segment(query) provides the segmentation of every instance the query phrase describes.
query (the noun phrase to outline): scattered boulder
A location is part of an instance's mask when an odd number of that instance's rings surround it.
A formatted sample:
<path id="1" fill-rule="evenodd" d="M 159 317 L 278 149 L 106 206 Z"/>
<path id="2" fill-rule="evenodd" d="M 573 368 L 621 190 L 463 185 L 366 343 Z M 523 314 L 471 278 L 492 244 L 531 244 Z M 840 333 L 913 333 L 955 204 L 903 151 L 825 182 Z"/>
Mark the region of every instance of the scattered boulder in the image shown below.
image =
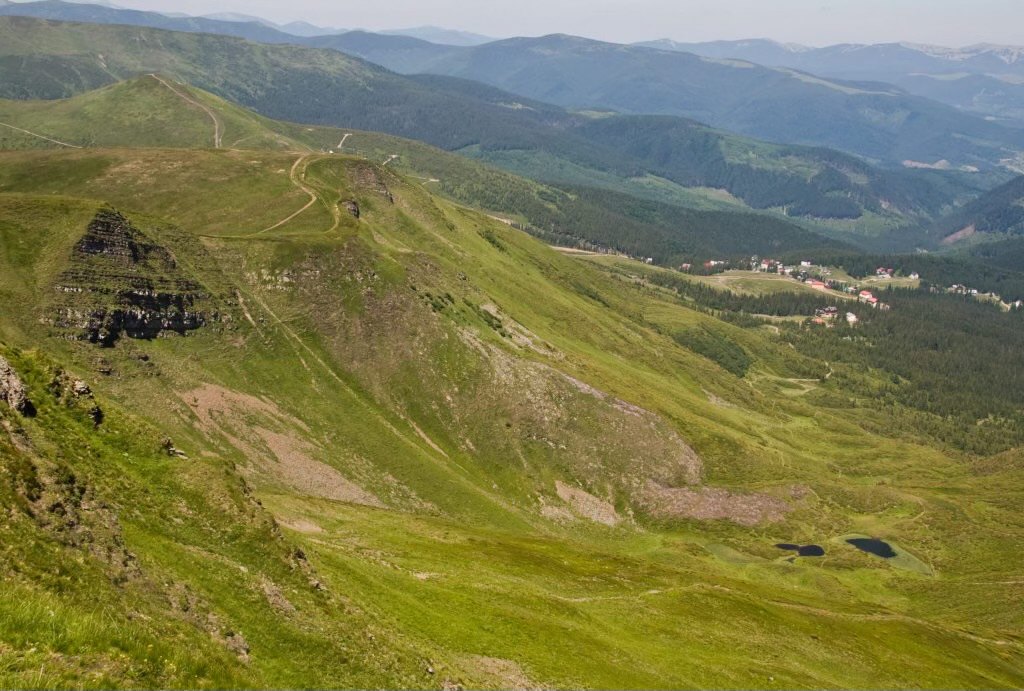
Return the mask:
<path id="1" fill-rule="evenodd" d="M 263 593 L 271 607 L 277 612 L 287 614 L 292 614 L 296 612 L 296 608 L 285 596 L 279 587 L 271 581 L 264 577 L 262 584 Z"/>
<path id="2" fill-rule="evenodd" d="M 360 208 L 357 202 L 353 200 L 344 201 L 341 205 L 354 217 L 358 219 L 361 213 Z"/>
<path id="3" fill-rule="evenodd" d="M 105 418 L 105 415 L 101 408 L 97 405 L 93 405 L 90 409 L 88 414 L 93 423 L 95 428 L 99 428 Z"/>
<path id="4" fill-rule="evenodd" d="M 219 642 L 236 655 L 239 660 L 244 663 L 249 663 L 251 650 L 242 632 L 233 630 L 230 626 L 223 625 L 217 614 L 210 612 L 207 616 L 207 628 L 213 638 Z"/>
<path id="5" fill-rule="evenodd" d="M 13 409 L 23 415 L 30 416 L 34 414 L 35 410 L 31 402 L 28 398 L 26 388 L 13 368 L 6 359 L 0 356 L 0 400 L 4 401 Z"/>
<path id="6" fill-rule="evenodd" d="M 161 447 L 167 454 L 169 456 L 187 459 L 188 457 L 185 453 L 175 447 L 172 441 L 169 437 L 165 437 L 161 443 Z"/>
<path id="7" fill-rule="evenodd" d="M 225 644 L 227 648 L 236 654 L 240 661 L 249 662 L 250 647 L 241 632 L 227 632 L 224 638 Z"/>
<path id="8" fill-rule="evenodd" d="M 95 428 L 99 427 L 105 419 L 105 413 L 95 401 L 91 387 L 82 380 L 74 379 L 61 368 L 57 368 L 54 372 L 48 388 L 58 403 L 68 407 L 89 406 L 87 414 L 92 421 Z"/>

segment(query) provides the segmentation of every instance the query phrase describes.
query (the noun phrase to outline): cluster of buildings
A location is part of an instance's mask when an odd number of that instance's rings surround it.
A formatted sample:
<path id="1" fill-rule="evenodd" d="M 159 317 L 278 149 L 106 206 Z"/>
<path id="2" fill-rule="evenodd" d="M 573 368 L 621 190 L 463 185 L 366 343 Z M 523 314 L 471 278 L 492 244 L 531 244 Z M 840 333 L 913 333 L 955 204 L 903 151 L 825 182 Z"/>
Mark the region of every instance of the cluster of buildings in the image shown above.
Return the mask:
<path id="1" fill-rule="evenodd" d="M 994 292 L 981 292 L 977 289 L 973 289 L 961 284 L 954 284 L 945 289 L 945 293 L 972 297 L 982 300 L 987 300 L 997 304 L 1005 311 L 1012 311 L 1024 309 L 1024 300 L 1019 300 L 1008 302 L 1004 301 L 1000 295 Z M 942 290 L 933 286 L 931 292 L 936 293 Z"/>
<path id="2" fill-rule="evenodd" d="M 730 263 L 728 260 L 706 260 L 702 265 L 704 270 L 707 271 L 722 270 L 728 267 Z M 683 263 L 678 266 L 678 270 L 682 272 L 689 273 L 693 271 L 694 267 L 693 263 Z"/>
<path id="3" fill-rule="evenodd" d="M 766 273 L 776 273 L 782 275 L 793 275 L 799 268 L 795 266 L 786 266 L 783 262 L 769 258 L 762 259 L 755 255 L 750 258 L 750 268 L 752 271 Z M 810 264 L 808 261 L 807 265 L 809 268 Z"/>
<path id="4" fill-rule="evenodd" d="M 775 272 L 781 273 L 782 263 L 772 259 L 759 259 L 756 255 L 751 258 L 751 270 L 756 272 L 777 273 Z"/>
<path id="5" fill-rule="evenodd" d="M 830 326 L 836 319 L 838 315 L 838 308 L 834 306 L 829 306 L 827 307 L 819 308 L 815 310 L 815 315 L 811 320 L 813 324 Z"/>
<path id="6" fill-rule="evenodd" d="M 816 267 L 811 261 L 802 261 L 799 266 L 788 267 L 777 264 L 779 273 L 791 276 L 813 289 L 825 292 L 834 291 L 841 292 L 856 298 L 859 303 L 882 311 L 891 310 L 891 305 L 882 301 L 870 290 L 831 278 L 831 273 L 826 267 Z M 831 306 L 818 309 L 811 321 L 814 324 L 832 327 L 838 320 L 840 313 L 837 307 Z M 879 267 L 876 272 L 876 277 L 892 278 L 896 270 L 885 267 Z M 851 326 L 859 322 L 858 316 L 852 312 L 845 312 L 845 322 Z M 912 278 L 917 279 L 916 273 Z"/>
<path id="7" fill-rule="evenodd" d="M 813 262 L 806 260 L 802 261 L 797 265 L 787 265 L 780 261 L 771 258 L 761 259 L 754 255 L 750 260 L 750 269 L 755 272 L 766 273 L 773 273 L 793 277 L 807 284 L 812 277 L 817 284 L 813 287 L 826 286 L 832 289 L 841 289 L 833 285 L 839 282 L 820 280 L 831 275 L 831 271 L 826 267 L 815 266 Z M 813 269 L 814 276 L 811 275 Z"/>
<path id="8" fill-rule="evenodd" d="M 762 258 L 756 255 L 750 257 L 748 265 L 746 260 L 738 261 L 711 259 L 696 265 L 692 263 L 682 263 L 676 268 L 683 273 L 717 273 L 730 268 L 749 268 L 752 272 L 769 273 L 787 276 L 821 292 L 837 291 L 855 297 L 860 303 L 882 311 L 890 311 L 891 305 L 882 301 L 871 291 L 830 277 L 832 272 L 826 267 L 815 265 L 813 261 L 803 260 L 796 264 L 787 265 L 783 261 L 771 258 Z M 1001 305 L 1004 310 L 1024 310 L 1024 300 L 1006 303 L 996 293 L 982 293 L 963 284 L 954 284 L 945 289 L 945 293 L 976 297 L 980 299 L 990 298 Z M 838 311 L 821 314 L 816 314 L 812 321 L 831 326 L 840 315 Z M 893 279 L 897 273 L 896 268 L 878 266 L 874 275 L 874 279 Z M 847 323 L 852 325 L 858 323 L 858 318 L 852 311 L 845 314 Z M 646 264 L 654 264 L 654 259 L 649 257 L 632 257 Z M 919 272 L 911 272 L 907 277 L 912 280 L 920 280 Z M 935 293 L 944 292 L 941 287 L 931 286 L 930 290 Z"/>
<path id="9" fill-rule="evenodd" d="M 816 266 L 812 261 L 806 260 L 800 261 L 798 265 L 787 265 L 775 259 L 752 256 L 750 260 L 750 269 L 755 272 L 772 273 L 789 276 L 813 289 L 825 292 L 833 291 L 842 292 L 855 297 L 861 303 L 882 311 L 891 309 L 891 305 L 882 301 L 869 290 L 863 290 L 858 286 L 831 278 L 831 271 L 826 267 Z M 819 324 L 831 325 L 840 316 L 836 307 L 818 311 L 812 321 Z M 876 276 L 882 278 L 892 278 L 896 273 L 895 269 L 886 267 L 877 267 Z M 850 312 L 846 314 L 846 323 L 855 324 L 859 321 L 854 313 Z M 915 272 L 909 277 L 915 280 L 920 278 Z"/>
<path id="10" fill-rule="evenodd" d="M 815 314 L 811 321 L 814 324 L 828 327 L 832 327 L 838 319 L 840 314 L 838 307 L 831 306 L 816 309 Z M 852 312 L 845 312 L 845 321 L 852 326 L 859 322 L 858 316 Z"/>
<path id="11" fill-rule="evenodd" d="M 790 277 L 815 290 L 823 292 L 835 291 L 844 293 L 856 299 L 859 303 L 881 311 L 891 310 L 891 305 L 882 301 L 873 292 L 858 285 L 834 279 L 828 267 L 816 266 L 811 260 L 803 260 L 796 264 L 788 265 L 777 259 L 756 256 L 750 256 L 749 265 L 746 260 L 731 263 L 727 260 L 708 260 L 698 265 L 683 263 L 678 268 L 681 272 L 714 273 L 730 268 L 749 268 L 752 272 L 777 274 Z M 944 290 L 948 293 L 976 297 L 980 299 L 991 298 L 1006 310 L 1024 310 L 1024 300 L 1007 303 L 994 293 L 982 293 L 963 284 L 954 284 Z M 811 321 L 831 327 L 841 315 L 835 307 L 825 311 L 819 310 Z M 897 270 L 893 267 L 878 266 L 872 280 L 896 278 Z M 857 315 L 848 311 L 845 315 L 847 324 L 853 325 L 859 322 Z M 915 281 L 920 280 L 919 272 L 912 272 L 906 277 Z M 943 292 L 941 287 L 931 286 L 931 292 Z"/>
<path id="12" fill-rule="evenodd" d="M 885 311 L 891 309 L 891 306 L 887 303 L 881 302 L 870 290 L 861 290 L 857 293 L 858 301 L 871 307 Z M 855 291 L 858 289 L 854 288 L 851 290 Z"/>
<path id="13" fill-rule="evenodd" d="M 801 261 L 799 268 L 795 267 L 784 267 L 782 272 L 792 276 L 809 287 L 823 292 L 834 291 L 841 292 L 856 297 L 858 302 L 883 311 L 891 309 L 891 305 L 880 300 L 872 291 L 841 281 L 829 278 L 831 274 L 830 270 L 824 267 L 815 267 L 811 261 Z M 893 268 L 879 267 L 876 272 L 876 276 L 880 277 L 891 278 L 895 272 Z M 856 314 L 848 313 L 847 323 L 853 324 L 857 322 Z M 814 269 L 814 275 L 809 271 Z M 790 268 L 794 271 L 786 271 Z"/>
<path id="14" fill-rule="evenodd" d="M 946 291 L 947 293 L 961 295 L 979 296 L 979 290 L 969 288 L 965 285 L 959 284 L 952 284 Z"/>
<path id="15" fill-rule="evenodd" d="M 878 267 L 875 274 L 877 278 L 886 279 L 892 279 L 896 271 L 896 270 L 892 268 L 882 267 Z M 911 280 L 919 280 L 920 276 L 916 271 L 908 275 Z"/>

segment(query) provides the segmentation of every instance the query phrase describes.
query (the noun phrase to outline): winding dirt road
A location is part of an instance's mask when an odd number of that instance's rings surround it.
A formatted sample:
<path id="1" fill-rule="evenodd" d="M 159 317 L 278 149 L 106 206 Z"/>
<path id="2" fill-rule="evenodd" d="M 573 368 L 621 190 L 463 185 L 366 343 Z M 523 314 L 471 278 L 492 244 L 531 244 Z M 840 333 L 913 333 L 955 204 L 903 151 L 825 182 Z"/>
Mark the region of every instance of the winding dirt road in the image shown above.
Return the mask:
<path id="1" fill-rule="evenodd" d="M 222 144 L 223 128 L 220 121 L 213 110 L 207 106 L 197 101 L 180 91 L 171 84 L 156 74 L 152 73 L 148 75 L 163 85 L 187 103 L 203 110 L 210 118 L 213 122 L 214 126 L 214 148 L 222 148 Z"/>
<path id="2" fill-rule="evenodd" d="M 63 146 L 78 149 L 82 149 L 83 147 L 58 140 L 11 125 L 7 123 L 0 122 L 0 125 L 25 134 Z"/>
<path id="3" fill-rule="evenodd" d="M 295 161 L 289 173 L 291 183 L 311 197 L 309 201 L 301 208 L 278 222 L 262 230 L 258 231 L 253 235 L 262 234 L 282 227 L 307 210 L 319 201 L 324 205 L 332 216 L 333 222 L 332 226 L 324 232 L 332 232 L 340 225 L 342 216 L 341 211 L 338 206 L 321 197 L 315 190 L 304 182 L 305 171 L 312 154 L 304 154 Z"/>
<path id="4" fill-rule="evenodd" d="M 262 234 L 278 228 L 286 224 L 301 214 L 318 201 L 318 197 L 315 192 L 301 181 L 298 171 L 299 166 L 304 164 L 311 156 L 307 154 L 299 157 L 294 163 L 289 172 L 289 178 L 293 184 L 304 192 L 309 195 L 310 199 L 302 208 L 274 224 L 260 231 L 254 234 Z"/>

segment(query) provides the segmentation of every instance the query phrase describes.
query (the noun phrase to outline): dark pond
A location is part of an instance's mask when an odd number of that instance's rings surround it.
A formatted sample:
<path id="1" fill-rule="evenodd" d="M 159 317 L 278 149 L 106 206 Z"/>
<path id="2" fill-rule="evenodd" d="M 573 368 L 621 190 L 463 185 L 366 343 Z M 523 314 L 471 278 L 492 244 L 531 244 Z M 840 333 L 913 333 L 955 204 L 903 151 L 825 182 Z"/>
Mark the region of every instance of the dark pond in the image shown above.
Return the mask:
<path id="1" fill-rule="evenodd" d="M 799 556 L 817 557 L 822 556 L 826 553 L 821 546 L 815 545 L 804 545 L 804 546 L 788 543 L 780 543 L 775 545 L 777 548 L 797 552 Z"/>
<path id="2" fill-rule="evenodd" d="M 861 550 L 886 559 L 892 558 L 898 555 L 889 544 L 882 540 L 874 538 L 852 538 L 845 541 Z"/>

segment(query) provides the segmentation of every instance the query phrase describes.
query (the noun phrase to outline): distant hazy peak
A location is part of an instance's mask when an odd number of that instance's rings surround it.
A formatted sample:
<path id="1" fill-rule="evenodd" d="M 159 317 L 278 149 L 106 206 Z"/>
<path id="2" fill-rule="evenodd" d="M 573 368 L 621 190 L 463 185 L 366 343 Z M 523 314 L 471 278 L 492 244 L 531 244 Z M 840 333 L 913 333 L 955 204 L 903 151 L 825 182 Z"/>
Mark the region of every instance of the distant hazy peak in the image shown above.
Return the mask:
<path id="1" fill-rule="evenodd" d="M 470 32 L 434 26 L 422 26 L 403 29 L 383 30 L 376 32 L 383 34 L 418 38 L 432 43 L 457 46 L 476 46 L 495 41 L 495 38 Z"/>
<path id="2" fill-rule="evenodd" d="M 294 21 L 281 25 L 277 25 L 277 29 L 296 36 L 305 37 L 310 37 L 324 35 L 332 35 L 346 32 L 346 29 L 318 26 L 305 21 Z"/>
<path id="3" fill-rule="evenodd" d="M 203 18 L 225 21 L 238 22 L 255 22 L 271 26 L 277 26 L 266 20 L 252 15 L 230 12 L 221 12 L 202 15 Z"/>

